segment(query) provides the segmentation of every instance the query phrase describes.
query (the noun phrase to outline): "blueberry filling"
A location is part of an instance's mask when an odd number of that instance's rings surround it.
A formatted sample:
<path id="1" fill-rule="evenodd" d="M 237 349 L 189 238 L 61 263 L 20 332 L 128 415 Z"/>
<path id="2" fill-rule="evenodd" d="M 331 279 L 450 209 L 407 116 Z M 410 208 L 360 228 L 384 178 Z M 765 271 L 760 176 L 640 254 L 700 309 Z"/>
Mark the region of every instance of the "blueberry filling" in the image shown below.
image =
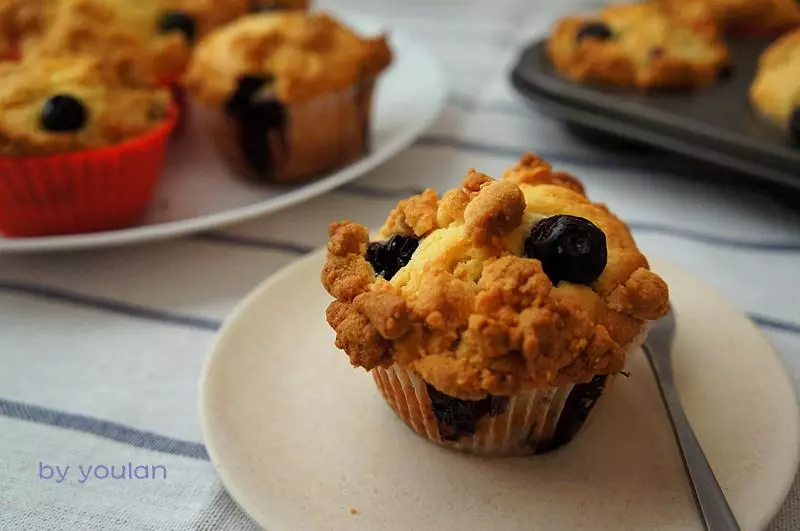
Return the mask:
<path id="1" fill-rule="evenodd" d="M 734 71 L 732 65 L 727 64 L 722 66 L 718 73 L 717 77 L 722 80 L 726 80 L 730 79 L 733 75 Z"/>
<path id="2" fill-rule="evenodd" d="M 614 36 L 613 32 L 609 26 L 602 22 L 588 22 L 577 32 L 576 40 L 579 42 L 586 38 L 592 38 L 600 40 L 608 40 L 613 38 Z"/>
<path id="3" fill-rule="evenodd" d="M 387 280 L 391 280 L 396 273 L 410 261 L 413 254 L 420 242 L 415 238 L 401 235 L 394 235 L 385 241 L 375 242 L 369 244 L 365 258 L 371 264 L 377 275 L 381 276 Z"/>
<path id="4" fill-rule="evenodd" d="M 462 437 L 474 435 L 480 420 L 486 416 L 493 417 L 500 415 L 505 411 L 508 402 L 508 398 L 489 395 L 483 399 L 474 401 L 455 398 L 440 392 L 430 385 L 426 384 L 428 394 L 431 401 L 432 409 L 438 424 L 440 436 L 447 441 L 456 441 Z"/>
<path id="5" fill-rule="evenodd" d="M 287 151 L 287 143 L 285 130 L 287 121 L 285 106 L 273 97 L 259 98 L 259 93 L 267 87 L 274 79 L 269 76 L 261 76 L 245 75 L 239 79 L 237 89 L 226 105 L 226 111 L 238 126 L 238 140 L 247 165 L 259 176 L 271 177 L 276 167 L 273 149 Z M 280 146 L 273 146 L 275 137 Z"/>
<path id="6" fill-rule="evenodd" d="M 540 260 L 544 270 L 554 285 L 563 280 L 581 284 L 589 284 L 601 275 L 607 263 L 607 251 L 605 234 L 587 219 L 566 215 L 558 215 L 541 220 L 533 229 L 525 242 L 525 254 L 530 258 Z"/>
<path id="7" fill-rule="evenodd" d="M 588 383 L 574 385 L 564 405 L 552 438 L 548 441 L 540 442 L 536 448 L 536 453 L 545 453 L 557 449 L 572 440 L 585 422 L 598 399 L 603 393 L 608 375 L 597 375 Z"/>
<path id="8" fill-rule="evenodd" d="M 168 33 L 173 31 L 177 31 L 183 34 L 190 43 L 193 43 L 196 36 L 196 22 L 192 17 L 185 13 L 178 11 L 171 11 L 164 14 L 159 21 L 159 29 L 160 33 Z"/>
<path id="9" fill-rule="evenodd" d="M 64 94 L 60 94 L 50 98 L 44 103 L 40 117 L 41 127 L 46 130 L 59 133 L 77 132 L 84 127 L 88 119 L 88 113 L 86 108 L 82 102 L 77 98 L 73 96 Z"/>
<path id="10" fill-rule="evenodd" d="M 800 141 L 800 105 L 794 109 L 794 110 L 790 118 L 789 125 L 789 130 L 791 135 L 795 140 Z"/>

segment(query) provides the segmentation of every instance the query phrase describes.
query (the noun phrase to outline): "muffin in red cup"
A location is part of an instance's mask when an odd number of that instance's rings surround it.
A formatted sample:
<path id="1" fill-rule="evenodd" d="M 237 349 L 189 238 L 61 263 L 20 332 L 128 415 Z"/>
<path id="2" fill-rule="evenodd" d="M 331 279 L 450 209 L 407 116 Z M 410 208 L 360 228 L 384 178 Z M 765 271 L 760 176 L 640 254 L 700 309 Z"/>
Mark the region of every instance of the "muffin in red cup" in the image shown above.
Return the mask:
<path id="1" fill-rule="evenodd" d="M 200 106 L 206 127 L 220 153 L 237 173 L 258 182 L 292 183 L 318 177 L 361 158 L 369 149 L 372 96 L 378 76 L 391 62 L 391 52 L 384 36 L 368 38 L 360 36 L 327 14 L 285 11 L 250 15 L 214 32 L 199 43 L 185 80 L 186 86 Z"/>
<path id="2" fill-rule="evenodd" d="M 388 405 L 411 429 L 435 444 L 488 457 L 545 453 L 568 443 L 581 429 L 599 401 L 643 340 L 650 321 L 664 316 L 668 309 L 668 288 L 639 251 L 627 227 L 603 205 L 591 202 L 574 176 L 554 171 L 545 161 L 528 154 L 499 181 L 470 169 L 461 186 L 439 197 L 432 189 L 398 203 L 374 240 L 365 227 L 348 221 L 331 224 L 327 261 L 322 272 L 322 284 L 335 299 L 327 308 L 327 320 L 336 333 L 336 346 L 345 351 L 352 365 L 369 370 Z"/>
<path id="3" fill-rule="evenodd" d="M 0 183 L 0 232 L 7 236 L 31 236 L 88 232 L 114 229 L 131 225 L 145 212 L 152 198 L 162 170 L 168 138 L 177 118 L 177 110 L 171 102 L 168 92 L 131 77 L 129 71 L 120 71 L 116 65 L 94 55 L 60 54 L 56 56 L 26 56 L 21 62 L 0 64 Z"/>
<path id="4" fill-rule="evenodd" d="M 20 46 L 23 54 L 72 52 L 101 54 L 125 68 L 140 68 L 136 75 L 151 79 L 172 91 L 177 105 L 182 109 L 186 99 L 179 82 L 189 62 L 195 42 L 210 31 L 247 13 L 250 8 L 250 0 L 7 0 L 8 6 L 0 5 L 0 21 L 7 19 L 23 26 L 13 36 Z"/>

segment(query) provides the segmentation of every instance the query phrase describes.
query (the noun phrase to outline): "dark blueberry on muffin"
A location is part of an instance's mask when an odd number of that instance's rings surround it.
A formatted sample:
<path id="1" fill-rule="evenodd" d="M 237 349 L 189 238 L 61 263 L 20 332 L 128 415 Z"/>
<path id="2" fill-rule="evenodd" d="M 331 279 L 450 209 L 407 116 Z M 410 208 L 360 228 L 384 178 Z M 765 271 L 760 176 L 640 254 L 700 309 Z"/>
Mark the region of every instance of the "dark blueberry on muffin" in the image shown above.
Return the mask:
<path id="1" fill-rule="evenodd" d="M 533 229 L 525 243 L 525 252 L 528 257 L 540 260 L 545 272 L 555 285 L 564 280 L 575 283 L 588 284 L 594 281 L 602 274 L 607 262 L 606 235 L 596 226 L 585 218 L 566 215 L 558 215 L 541 220 Z"/>
<path id="2" fill-rule="evenodd" d="M 369 245 L 366 255 L 366 259 L 373 267 L 377 275 L 384 277 L 386 280 L 390 280 L 403 267 L 408 263 L 419 244 L 418 240 L 412 237 L 400 235 L 395 235 L 385 241 L 379 242 L 374 242 Z"/>
<path id="3" fill-rule="evenodd" d="M 600 40 L 607 40 L 612 39 L 614 35 L 613 32 L 609 26 L 602 22 L 588 22 L 578 32 L 576 37 L 579 42 L 586 38 L 592 38 Z"/>
<path id="4" fill-rule="evenodd" d="M 791 136 L 796 140 L 800 142 L 800 106 L 798 106 L 791 115 L 789 123 L 789 128 Z"/>
<path id="5" fill-rule="evenodd" d="M 445 440 L 455 441 L 464 436 L 470 436 L 474 434 L 481 419 L 487 416 L 493 417 L 502 414 L 505 410 L 508 401 L 507 397 L 488 396 L 480 400 L 464 400 L 452 397 L 440 392 L 428 384 L 427 389 L 431 402 L 433 412 L 436 417 L 441 437 Z"/>
<path id="6" fill-rule="evenodd" d="M 275 78 L 268 75 L 245 75 L 238 79 L 237 90 L 227 102 L 226 109 L 229 115 L 233 117 L 238 125 L 238 137 L 242 153 L 249 166 L 261 174 L 267 174 L 275 168 L 274 154 L 268 148 L 270 136 L 275 135 L 284 149 L 286 145 L 285 133 L 287 114 L 283 105 L 268 92 Z"/>
<path id="7" fill-rule="evenodd" d="M 732 65 L 726 64 L 720 68 L 718 74 L 718 78 L 722 80 L 727 80 L 733 77 L 734 70 Z"/>
<path id="8" fill-rule="evenodd" d="M 88 118 L 88 113 L 83 103 L 77 98 L 71 95 L 61 94 L 49 98 L 44 104 L 41 114 L 41 125 L 43 129 L 53 132 L 61 133 L 76 132 L 82 129 L 86 123 Z"/>
<path id="9" fill-rule="evenodd" d="M 187 14 L 179 11 L 170 11 L 163 15 L 159 23 L 159 29 L 161 33 L 166 33 L 174 31 L 181 32 L 190 43 L 194 41 L 197 29 L 195 20 Z"/>

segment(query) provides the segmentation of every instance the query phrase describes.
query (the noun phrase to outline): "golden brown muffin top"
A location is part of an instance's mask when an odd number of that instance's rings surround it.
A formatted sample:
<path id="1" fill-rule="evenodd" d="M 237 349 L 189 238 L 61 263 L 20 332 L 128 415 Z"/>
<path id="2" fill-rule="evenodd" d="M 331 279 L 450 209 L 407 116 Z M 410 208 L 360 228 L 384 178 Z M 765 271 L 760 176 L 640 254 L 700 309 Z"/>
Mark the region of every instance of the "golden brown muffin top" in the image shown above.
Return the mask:
<path id="1" fill-rule="evenodd" d="M 758 69 L 750 90 L 750 96 L 752 101 L 762 113 L 778 124 L 787 126 L 793 113 L 800 112 L 800 28 L 783 36 L 774 43 L 764 52 L 759 60 Z"/>
<path id="2" fill-rule="evenodd" d="M 754 17 L 762 16 L 768 13 L 774 0 L 653 0 L 671 12 L 674 16 L 699 24 L 711 23 L 719 29 L 723 30 L 750 20 Z"/>
<path id="3" fill-rule="evenodd" d="M 272 89 L 279 100 L 287 102 L 303 101 L 344 90 L 367 78 L 374 78 L 391 63 L 391 52 L 384 37 L 362 38 L 326 13 L 285 12 L 251 15 L 213 33 L 199 44 L 185 80 L 187 86 L 199 100 L 210 106 L 216 106 L 228 100 L 237 90 L 239 80 L 246 75 L 274 79 Z"/>
<path id="4" fill-rule="evenodd" d="M 25 19 L 25 34 L 20 36 L 25 53 L 43 52 L 52 54 L 57 52 L 102 53 L 121 61 L 130 61 L 131 57 L 146 56 L 150 75 L 162 80 L 173 80 L 182 74 L 190 59 L 193 42 L 213 29 L 246 13 L 250 7 L 249 0 L 0 0 L 4 2 L 15 2 L 23 7 L 0 9 L 0 21 L 5 11 L 9 17 Z"/>
<path id="5" fill-rule="evenodd" d="M 0 148 L 0 154 L 7 156 L 41 155 L 73 151 L 117 144 L 126 139 L 142 135 L 164 120 L 169 103 L 168 93 L 130 78 L 127 72 L 122 73 L 111 64 L 99 58 L 85 55 L 61 56 L 55 57 L 28 57 L 18 63 L 0 63 Z"/>
<path id="6" fill-rule="evenodd" d="M 771 34 L 784 32 L 800 26 L 800 2 L 793 0 L 768 0 L 768 9 L 754 17 L 742 20 L 738 26 L 739 29 L 751 29 L 760 30 Z"/>
<path id="7" fill-rule="evenodd" d="M 440 199 L 432 189 L 400 202 L 383 225 L 378 238 L 400 235 L 419 243 L 409 261 L 388 280 L 376 274 L 374 256 L 383 243 L 371 243 L 367 228 L 349 221 L 331 224 L 328 257 L 321 276 L 325 288 L 336 300 L 328 307 L 327 318 L 337 335 L 336 345 L 347 353 L 353 365 L 368 369 L 397 363 L 415 372 L 440 391 L 462 399 L 476 399 L 488 395 L 510 395 L 523 389 L 589 381 L 595 375 L 619 372 L 624 366 L 627 348 L 643 331 L 647 321 L 663 316 L 668 308 L 668 286 L 649 269 L 646 258 L 639 252 L 626 225 L 617 219 L 605 206 L 588 200 L 579 181 L 569 174 L 553 171 L 548 163 L 528 154 L 499 181 L 470 169 L 461 187 L 447 192 Z M 558 279 L 554 283 L 549 262 L 528 257 L 526 240 L 540 224 L 564 215 L 584 218 L 605 234 L 608 261 L 599 276 L 585 284 Z"/>
<path id="8" fill-rule="evenodd" d="M 715 79 L 719 72 L 728 63 L 728 51 L 712 23 L 690 23 L 659 3 L 611 5 L 595 16 L 570 16 L 559 21 L 555 26 L 548 41 L 548 54 L 558 70 L 575 81 L 592 81 L 624 86 L 657 87 L 693 87 L 705 84 Z"/>
<path id="9" fill-rule="evenodd" d="M 674 15 L 698 26 L 704 26 L 710 23 L 722 31 L 728 33 L 760 33 L 775 34 L 800 26 L 800 4 L 794 0 L 651 0 L 669 10 Z"/>

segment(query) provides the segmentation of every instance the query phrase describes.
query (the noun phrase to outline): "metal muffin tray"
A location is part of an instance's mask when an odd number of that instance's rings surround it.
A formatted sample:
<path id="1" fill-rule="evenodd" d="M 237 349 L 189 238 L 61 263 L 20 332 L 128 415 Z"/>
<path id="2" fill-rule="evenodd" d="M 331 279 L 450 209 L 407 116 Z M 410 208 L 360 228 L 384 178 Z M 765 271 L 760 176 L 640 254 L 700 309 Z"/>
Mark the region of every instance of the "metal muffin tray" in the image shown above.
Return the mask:
<path id="1" fill-rule="evenodd" d="M 748 92 L 755 73 L 758 58 L 771 42 L 763 39 L 741 38 L 730 42 L 733 63 L 730 75 L 707 87 L 694 91 L 644 90 L 632 88 L 619 88 L 573 82 L 557 73 L 547 56 L 545 40 L 536 42 L 525 49 L 511 75 L 514 87 L 527 99 L 566 121 L 731 169 L 731 179 L 748 179 L 800 189 L 800 143 L 790 138 L 787 132 L 758 114 L 749 101 Z"/>

